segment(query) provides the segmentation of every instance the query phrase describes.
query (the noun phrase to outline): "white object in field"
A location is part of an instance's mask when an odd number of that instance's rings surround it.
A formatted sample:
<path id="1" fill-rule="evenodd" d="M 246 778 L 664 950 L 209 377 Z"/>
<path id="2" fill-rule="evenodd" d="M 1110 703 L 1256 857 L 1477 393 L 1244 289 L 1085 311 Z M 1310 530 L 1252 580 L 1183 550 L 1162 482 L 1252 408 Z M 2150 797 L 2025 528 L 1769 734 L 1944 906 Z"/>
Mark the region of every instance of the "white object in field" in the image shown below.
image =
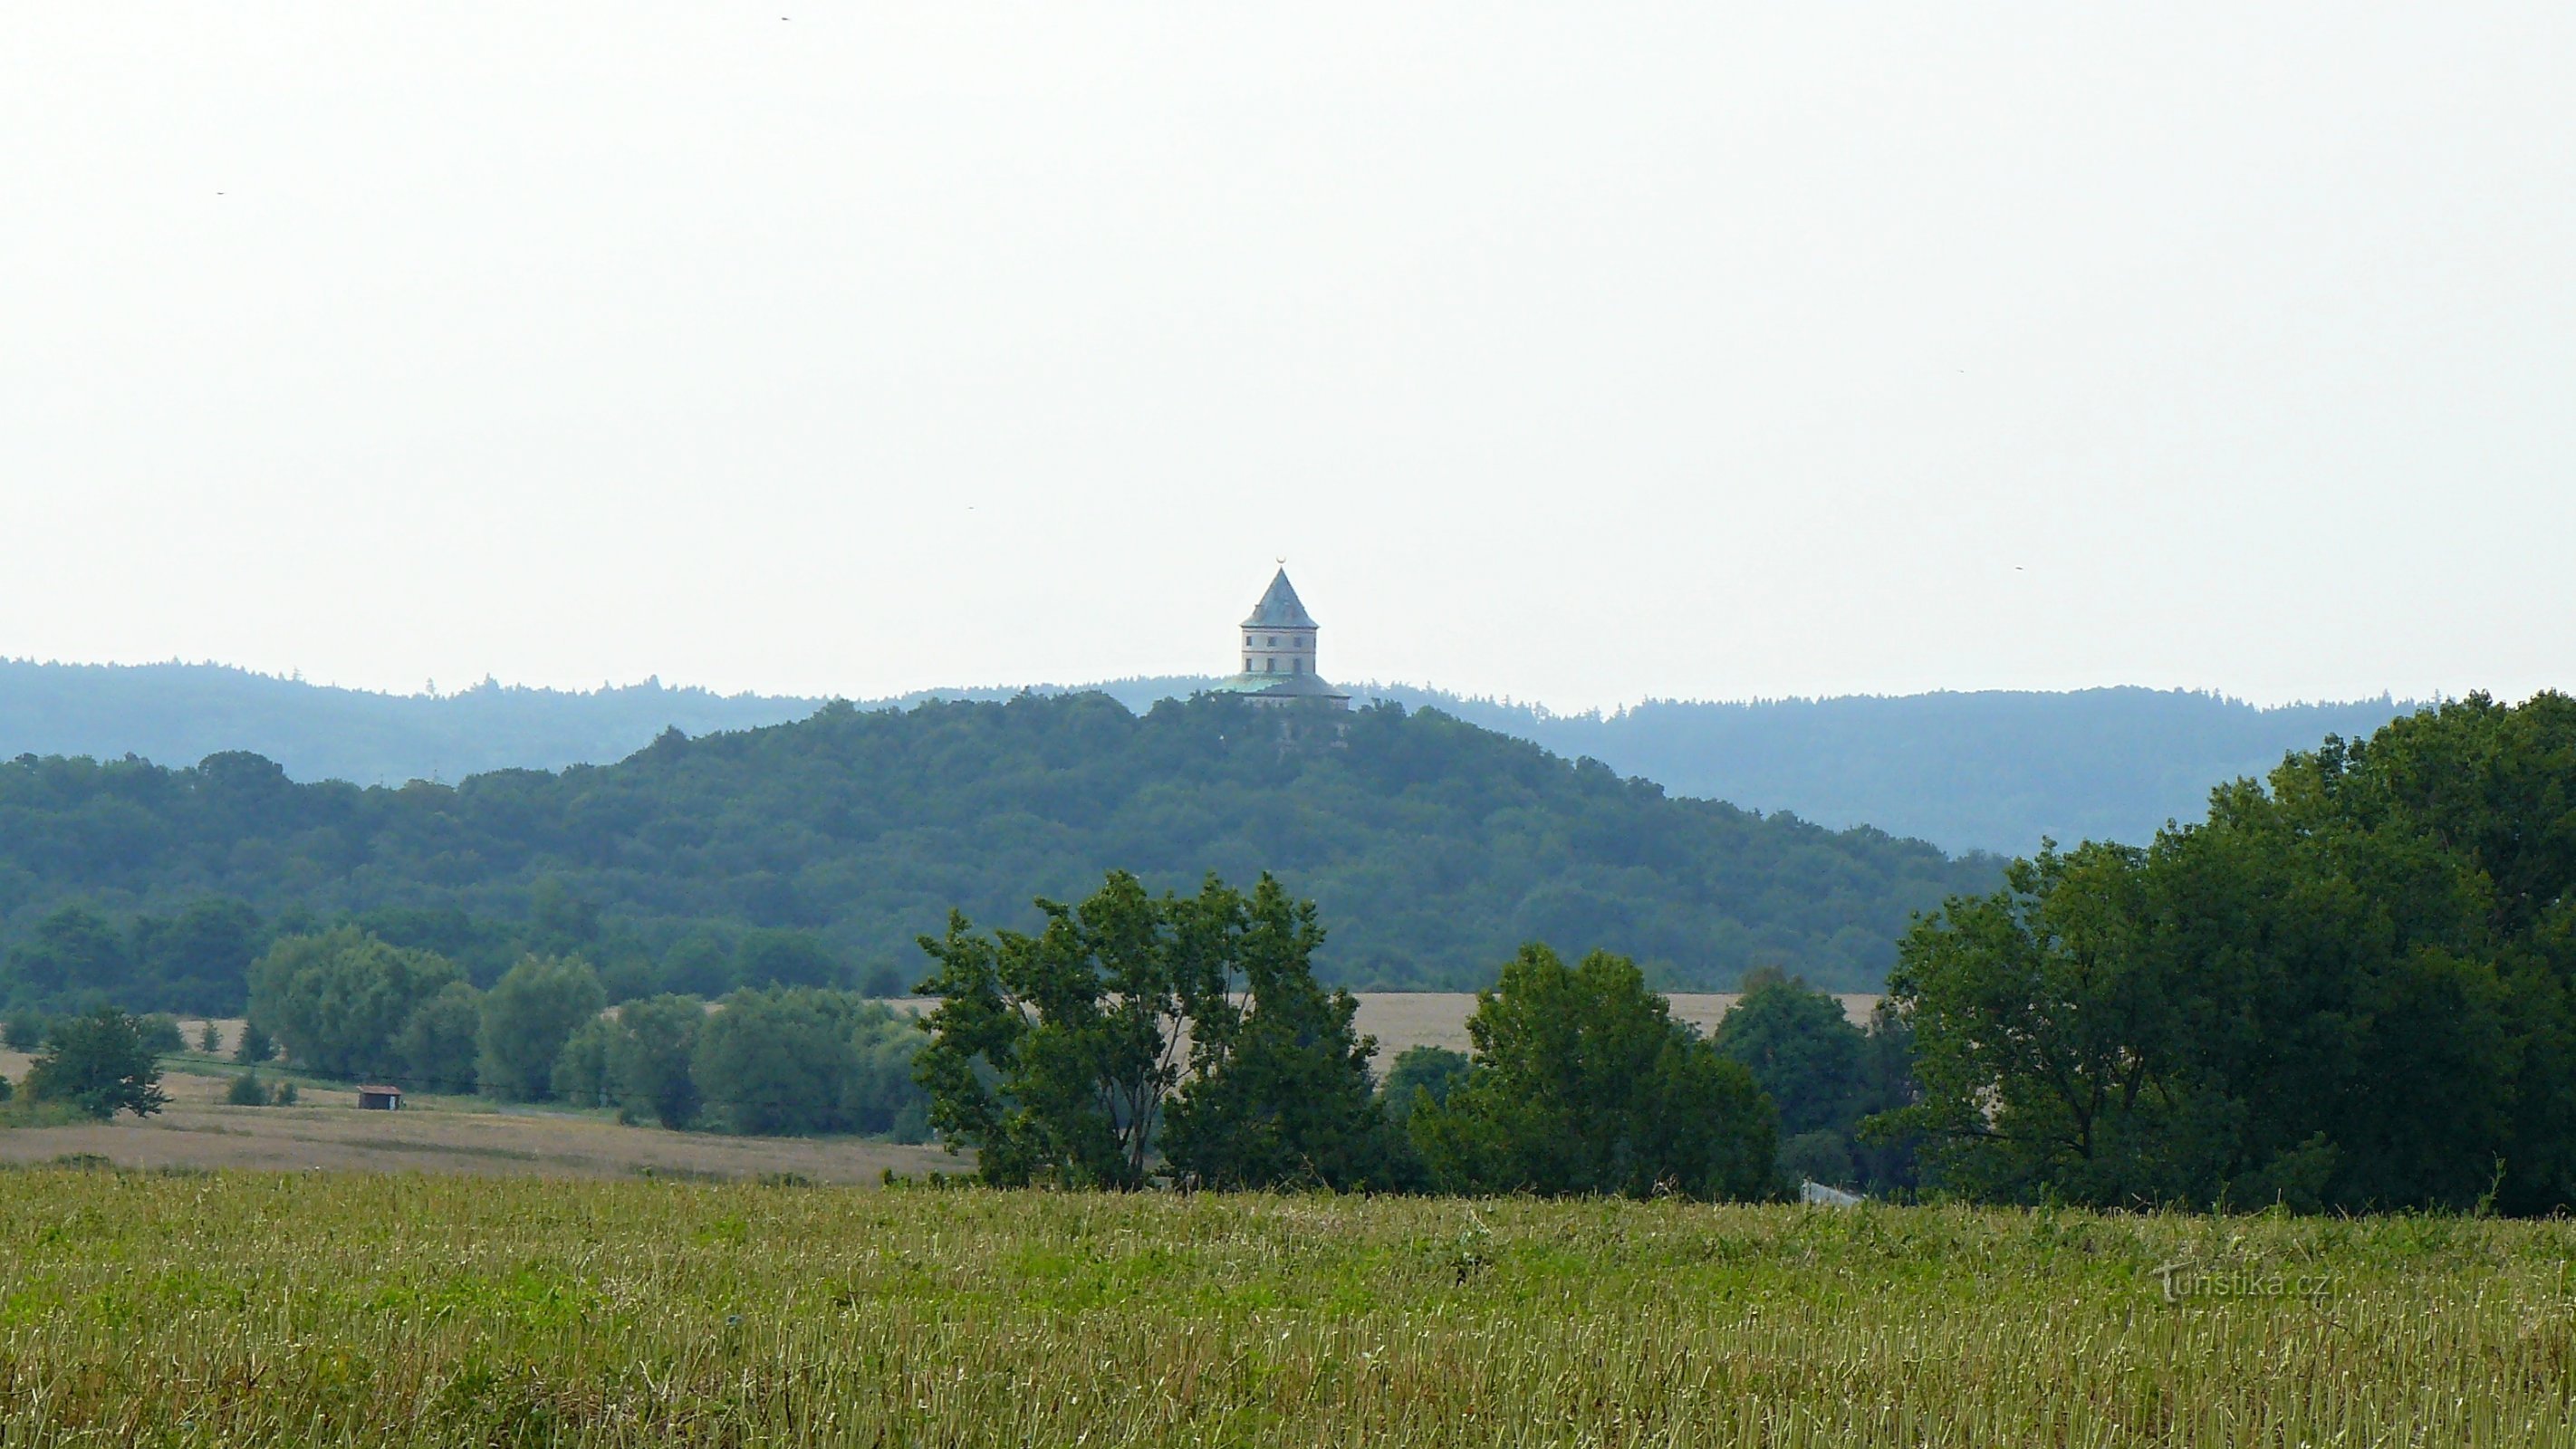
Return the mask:
<path id="1" fill-rule="evenodd" d="M 1802 1179 L 1799 1195 L 1801 1203 L 1834 1207 L 1850 1207 L 1859 1205 L 1865 1199 L 1858 1194 L 1819 1183 L 1811 1179 Z"/>

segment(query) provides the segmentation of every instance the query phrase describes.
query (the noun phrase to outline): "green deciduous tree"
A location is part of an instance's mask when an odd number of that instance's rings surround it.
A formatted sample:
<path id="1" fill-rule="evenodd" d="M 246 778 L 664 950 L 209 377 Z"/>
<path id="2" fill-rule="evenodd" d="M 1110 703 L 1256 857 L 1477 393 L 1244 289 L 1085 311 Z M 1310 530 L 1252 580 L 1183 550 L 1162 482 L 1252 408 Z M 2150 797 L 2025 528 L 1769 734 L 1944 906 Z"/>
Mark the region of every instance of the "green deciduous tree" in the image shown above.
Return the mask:
<path id="1" fill-rule="evenodd" d="M 2000 895 L 1956 899 L 1909 935 L 1890 988 L 1911 1028 L 1923 1099 L 1887 1120 L 1925 1132 L 1930 1170 L 1949 1188 L 2002 1199 L 2329 1207 L 2468 1207 L 2487 1197 L 2522 1212 L 2576 1206 L 2576 700 L 2547 693 L 2511 709 L 2478 696 L 2394 722 L 2371 738 L 2290 756 L 2264 786 L 2245 780 L 2215 790 L 2206 823 L 2167 830 L 2146 850 L 2091 845 L 2017 864 Z"/>
<path id="2" fill-rule="evenodd" d="M 482 998 L 467 981 L 451 981 L 414 1008 L 391 1045 L 402 1083 L 418 1093 L 465 1094 L 477 1090 L 482 1020 Z"/>
<path id="3" fill-rule="evenodd" d="M 80 905 L 62 907 L 39 921 L 29 938 L 10 950 L 6 963 L 20 993 L 42 1000 L 59 1000 L 106 995 L 122 996 L 132 967 L 124 942 L 104 918 Z"/>
<path id="4" fill-rule="evenodd" d="M 1426 1044 L 1409 1047 L 1396 1055 L 1380 1092 L 1389 1122 L 1401 1128 L 1418 1102 L 1444 1103 L 1470 1070 L 1473 1062 L 1467 1054 L 1439 1046 Z"/>
<path id="5" fill-rule="evenodd" d="M 394 947 L 350 926 L 317 935 L 290 937 L 278 942 L 250 968 L 250 1014 L 259 1038 L 274 1034 L 297 1065 L 327 1075 L 345 1077 L 392 1075 L 400 1069 L 392 1041 L 422 1002 L 463 976 L 453 964 L 431 952 Z M 245 1053 L 254 1043 L 253 1033 L 245 1032 Z"/>
<path id="6" fill-rule="evenodd" d="M 513 1100 L 542 1100 L 551 1096 L 554 1068 L 567 1040 L 606 1006 L 604 990 L 593 968 L 579 959 L 530 956 L 506 972 L 482 999 L 476 1077 L 483 1092 Z"/>
<path id="7" fill-rule="evenodd" d="M 255 1020 L 246 1021 L 234 1053 L 234 1060 L 246 1064 L 256 1064 L 267 1061 L 275 1056 L 277 1050 L 275 1038 Z"/>
<path id="8" fill-rule="evenodd" d="M 611 1015 L 596 1018 L 574 1033 L 559 1056 L 554 1075 L 556 1095 L 581 1106 L 617 1106 L 626 1121 L 652 1120 L 672 1129 L 692 1125 L 698 1118 L 702 1100 L 693 1073 L 692 1058 L 707 1015 L 704 1003 L 692 996 L 665 995 L 621 1003 Z"/>
<path id="9" fill-rule="evenodd" d="M 698 1028 L 690 1072 L 707 1122 L 723 1130 L 751 1134 L 798 1134 L 828 1132 L 888 1132 L 922 1118 L 924 1108 L 909 1078 L 918 1038 L 891 1010 L 850 993 L 806 988 L 736 991 Z"/>
<path id="10" fill-rule="evenodd" d="M 158 1086 L 161 1071 L 137 1019 L 114 1007 L 102 1006 L 89 1013 L 57 1022 L 44 1052 L 33 1062 L 24 1084 L 31 1100 L 71 1104 L 89 1115 L 105 1121 L 121 1110 L 140 1117 L 154 1114 L 168 1101 Z"/>
<path id="11" fill-rule="evenodd" d="M 1544 945 L 1531 944 L 1505 967 L 1497 987 L 1480 993 L 1469 1027 L 1475 1067 L 1443 1104 L 1417 1105 L 1408 1122 L 1411 1139 L 1437 1184 L 1454 1191 L 1643 1196 L 1664 1190 L 1705 1199 L 1755 1198 L 1771 1190 L 1776 1138 L 1774 1111 L 1744 1067 L 1721 1057 L 1685 1023 L 1677 1023 L 1631 961 L 1596 951 L 1571 968 Z"/>
<path id="12" fill-rule="evenodd" d="M 1212 881 L 1188 914 L 1169 896 L 1158 902 L 1132 874 L 1114 871 L 1100 890 L 1077 906 L 1039 900 L 1047 924 L 1034 936 L 1004 929 L 990 938 L 975 933 L 962 913 L 952 911 L 946 937 L 920 940 L 939 968 L 919 989 L 942 1000 L 923 1022 L 932 1039 L 918 1061 L 919 1079 L 932 1095 L 931 1122 L 951 1143 L 976 1146 L 982 1176 L 1000 1186 L 1043 1180 L 1070 1187 L 1140 1188 L 1150 1175 L 1150 1147 L 1182 1068 L 1181 1030 L 1187 1002 L 1221 992 L 1225 946 L 1206 937 L 1230 928 L 1209 922 L 1236 909 L 1230 893 Z"/>
<path id="13" fill-rule="evenodd" d="M 1310 963 L 1324 936 L 1312 902 L 1295 901 L 1265 872 L 1248 902 L 1211 882 L 1195 901 L 1170 903 L 1175 945 L 1182 960 L 1222 964 L 1212 984 L 1204 967 L 1175 973 L 1189 985 L 1190 1075 L 1172 1096 L 1160 1145 L 1175 1179 L 1187 1187 L 1250 1188 L 1304 1185 L 1344 1190 L 1392 1184 L 1382 1106 L 1374 1099 L 1369 1062 L 1376 1042 L 1355 1032 L 1356 1000 L 1346 991 L 1325 992 L 1317 983 Z"/>

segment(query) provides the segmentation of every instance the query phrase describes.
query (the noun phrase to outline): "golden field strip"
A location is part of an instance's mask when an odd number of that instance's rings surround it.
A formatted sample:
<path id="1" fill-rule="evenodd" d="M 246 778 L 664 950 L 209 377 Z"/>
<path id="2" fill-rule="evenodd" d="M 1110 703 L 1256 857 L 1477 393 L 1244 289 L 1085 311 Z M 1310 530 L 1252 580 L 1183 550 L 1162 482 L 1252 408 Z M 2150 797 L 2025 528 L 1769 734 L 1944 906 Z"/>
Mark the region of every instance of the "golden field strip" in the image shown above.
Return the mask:
<path id="1" fill-rule="evenodd" d="M 2455 1445 L 2576 1443 L 2576 1224 L 2409 1217 L 2363 1220 L 2104 1216 L 2071 1212 L 1143 1194 L 1123 1196 L 344 1173 L 137 1173 L 36 1168 L 0 1172 L 0 1444 L 1781 1445 Z"/>

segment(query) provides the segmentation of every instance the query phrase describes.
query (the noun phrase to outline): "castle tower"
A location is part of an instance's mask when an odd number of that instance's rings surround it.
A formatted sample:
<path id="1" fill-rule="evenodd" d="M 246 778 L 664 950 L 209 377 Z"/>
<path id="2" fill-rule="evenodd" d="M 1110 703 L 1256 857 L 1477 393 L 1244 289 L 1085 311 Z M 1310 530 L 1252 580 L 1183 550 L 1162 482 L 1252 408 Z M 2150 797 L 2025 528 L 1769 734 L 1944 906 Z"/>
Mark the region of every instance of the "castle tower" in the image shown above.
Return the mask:
<path id="1" fill-rule="evenodd" d="M 1316 672 L 1318 624 L 1305 609 L 1282 567 L 1237 633 L 1240 648 L 1234 652 L 1242 670 L 1217 686 L 1221 691 L 1238 693 L 1265 704 L 1310 700 L 1346 708 L 1349 696 L 1335 692 Z"/>

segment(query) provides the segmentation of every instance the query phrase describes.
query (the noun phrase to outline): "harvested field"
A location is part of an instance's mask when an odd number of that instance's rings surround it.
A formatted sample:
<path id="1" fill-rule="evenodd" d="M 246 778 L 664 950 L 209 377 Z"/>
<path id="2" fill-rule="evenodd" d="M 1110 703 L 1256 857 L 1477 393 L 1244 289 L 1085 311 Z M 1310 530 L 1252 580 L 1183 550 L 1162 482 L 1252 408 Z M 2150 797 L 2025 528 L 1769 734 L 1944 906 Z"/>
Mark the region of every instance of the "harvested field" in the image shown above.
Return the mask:
<path id="1" fill-rule="evenodd" d="M 553 1178 L 663 1176 L 747 1179 L 788 1174 L 817 1182 L 874 1184 L 889 1167 L 900 1176 L 971 1170 L 972 1157 L 952 1157 L 940 1149 L 854 1139 L 745 1138 L 623 1125 L 606 1115 L 537 1108 L 505 1108 L 474 1098 L 413 1097 L 401 1112 L 359 1110 L 351 1086 L 298 1080 L 299 1102 L 293 1106 L 240 1107 L 222 1101 L 232 1073 L 209 1064 L 198 1070 L 165 1070 L 163 1085 L 172 1103 L 154 1118 L 0 1130 L 0 1162 L 28 1164 L 91 1156 L 121 1167 L 459 1173 Z M 16 1081 L 27 1065 L 21 1054 L 0 1053 L 0 1071 Z"/>
<path id="2" fill-rule="evenodd" d="M 1465 1024 L 1476 1006 L 1473 993 L 1360 993 L 1357 1023 L 1361 1032 L 1378 1037 L 1381 1063 L 1411 1045 L 1434 1045 L 1464 1052 L 1470 1047 Z M 1684 993 L 1668 995 L 1674 1017 L 1710 1032 L 1740 997 L 1732 993 Z M 1847 1016 L 1857 1024 L 1865 1024 L 1880 997 L 1873 994 L 1847 994 L 1839 997 Z"/>
<path id="3" fill-rule="evenodd" d="M 1470 1047 L 1465 1024 L 1475 1008 L 1474 993 L 1410 992 L 1359 992 L 1357 1024 L 1361 1032 L 1378 1038 L 1378 1061 L 1381 1066 L 1402 1050 L 1415 1045 L 1435 1045 L 1465 1052 Z M 1680 993 L 1667 996 L 1674 1016 L 1709 1032 L 1741 996 L 1733 993 Z M 1838 997 L 1849 1020 L 1864 1025 L 1880 998 L 1877 994 L 1843 994 Z M 933 999 L 914 997 L 889 1001 L 900 1010 L 927 1010 L 936 1005 Z"/>

